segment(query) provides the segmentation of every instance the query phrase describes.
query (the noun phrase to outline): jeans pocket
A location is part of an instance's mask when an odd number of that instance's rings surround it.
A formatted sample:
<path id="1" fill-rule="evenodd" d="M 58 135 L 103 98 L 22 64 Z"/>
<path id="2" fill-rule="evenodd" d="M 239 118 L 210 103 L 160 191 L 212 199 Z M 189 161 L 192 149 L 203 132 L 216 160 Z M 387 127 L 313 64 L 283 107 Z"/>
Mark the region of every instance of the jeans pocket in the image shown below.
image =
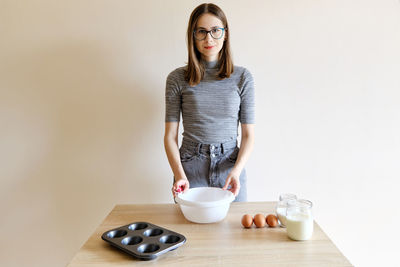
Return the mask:
<path id="1" fill-rule="evenodd" d="M 237 157 L 238 157 L 239 149 L 237 146 L 229 155 L 228 158 L 229 161 L 233 163 L 236 163 Z"/>
<path id="2" fill-rule="evenodd" d="M 188 162 L 192 160 L 196 157 L 196 153 L 192 151 L 180 148 L 182 149 L 179 150 L 180 154 L 180 158 L 181 162 Z"/>

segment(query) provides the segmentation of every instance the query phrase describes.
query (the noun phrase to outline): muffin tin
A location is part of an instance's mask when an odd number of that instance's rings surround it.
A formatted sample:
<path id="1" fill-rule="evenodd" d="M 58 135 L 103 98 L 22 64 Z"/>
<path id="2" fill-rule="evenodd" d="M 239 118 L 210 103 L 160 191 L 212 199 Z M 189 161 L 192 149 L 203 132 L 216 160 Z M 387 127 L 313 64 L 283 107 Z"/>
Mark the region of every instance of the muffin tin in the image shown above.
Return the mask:
<path id="1" fill-rule="evenodd" d="M 121 250 L 142 260 L 151 260 L 162 254 L 175 249 L 187 242 L 185 236 L 175 232 L 148 222 L 134 222 L 129 224 L 110 230 L 102 234 L 102 239 Z"/>

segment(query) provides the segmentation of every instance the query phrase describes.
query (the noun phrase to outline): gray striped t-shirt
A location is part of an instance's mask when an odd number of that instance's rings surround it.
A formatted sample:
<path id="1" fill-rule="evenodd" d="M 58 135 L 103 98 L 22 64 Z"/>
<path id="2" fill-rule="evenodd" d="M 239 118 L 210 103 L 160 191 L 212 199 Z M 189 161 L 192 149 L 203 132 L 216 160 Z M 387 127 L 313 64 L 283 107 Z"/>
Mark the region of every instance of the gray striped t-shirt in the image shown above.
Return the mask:
<path id="1" fill-rule="evenodd" d="M 244 67 L 235 66 L 234 71 L 229 78 L 219 80 L 216 76 L 218 70 L 217 61 L 213 62 L 205 62 L 206 69 L 204 77 L 198 85 L 191 87 L 185 79 L 185 67 L 181 67 L 176 69 L 169 74 L 166 81 L 166 90 L 165 94 L 166 108 L 165 122 L 179 122 L 181 111 L 183 122 L 183 137 L 189 140 L 205 144 L 211 144 L 220 143 L 237 139 L 239 122 L 243 124 L 251 124 L 255 123 L 255 92 L 253 79 L 251 73 Z"/>

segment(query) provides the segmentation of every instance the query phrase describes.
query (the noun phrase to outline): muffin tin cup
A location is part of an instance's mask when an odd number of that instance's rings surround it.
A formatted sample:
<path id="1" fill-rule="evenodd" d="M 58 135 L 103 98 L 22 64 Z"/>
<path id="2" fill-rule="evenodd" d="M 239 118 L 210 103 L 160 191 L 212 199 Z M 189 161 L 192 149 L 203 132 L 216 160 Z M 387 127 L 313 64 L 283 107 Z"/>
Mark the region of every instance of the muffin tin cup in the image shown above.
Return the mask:
<path id="1" fill-rule="evenodd" d="M 151 260 L 156 258 L 160 255 L 177 248 L 186 242 L 186 237 L 178 233 L 148 222 L 133 222 L 133 223 L 109 230 L 102 234 L 102 239 L 121 250 L 141 260 Z"/>

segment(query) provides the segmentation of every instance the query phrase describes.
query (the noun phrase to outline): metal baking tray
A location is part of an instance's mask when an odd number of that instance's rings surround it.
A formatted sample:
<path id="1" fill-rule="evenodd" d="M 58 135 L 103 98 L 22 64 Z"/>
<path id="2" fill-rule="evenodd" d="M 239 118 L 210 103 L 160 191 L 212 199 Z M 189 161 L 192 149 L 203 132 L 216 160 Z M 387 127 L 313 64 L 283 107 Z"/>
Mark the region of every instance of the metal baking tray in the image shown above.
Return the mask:
<path id="1" fill-rule="evenodd" d="M 148 222 L 135 222 L 104 232 L 101 238 L 112 245 L 125 252 L 141 260 L 151 260 L 156 258 L 160 255 L 177 248 L 186 242 L 186 237 L 178 233 Z"/>

